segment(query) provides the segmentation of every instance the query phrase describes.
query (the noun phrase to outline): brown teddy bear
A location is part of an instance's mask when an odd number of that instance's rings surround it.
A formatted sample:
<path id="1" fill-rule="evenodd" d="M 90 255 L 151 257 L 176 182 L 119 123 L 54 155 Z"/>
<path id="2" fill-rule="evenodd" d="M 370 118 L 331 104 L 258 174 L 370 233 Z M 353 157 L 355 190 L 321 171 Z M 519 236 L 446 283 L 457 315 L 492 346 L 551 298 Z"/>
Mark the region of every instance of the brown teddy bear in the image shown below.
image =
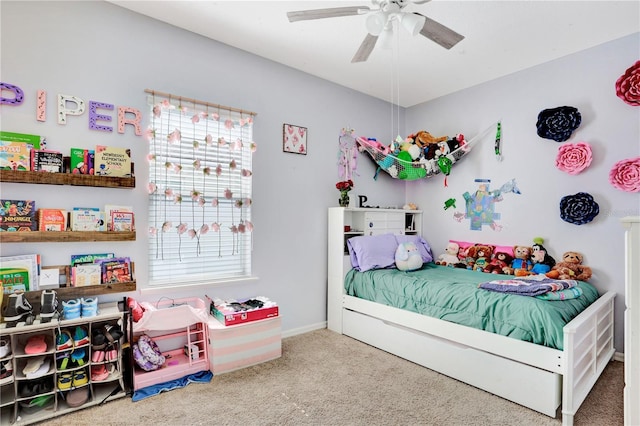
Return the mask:
<path id="1" fill-rule="evenodd" d="M 420 149 L 424 151 L 424 157 L 428 160 L 433 159 L 438 148 L 438 143 L 440 142 L 447 141 L 449 138 L 446 136 L 436 137 L 432 136 L 429 132 L 422 130 L 418 132 L 409 136 L 408 139 L 412 139 L 413 143 L 415 143 Z"/>
<path id="2" fill-rule="evenodd" d="M 473 261 L 471 267 L 469 267 L 469 262 L 467 262 L 467 268 L 476 271 L 483 271 L 486 266 L 488 265 L 490 260 L 493 253 L 493 248 L 486 245 L 477 244 L 468 248 L 467 256 L 473 258 Z"/>
<path id="3" fill-rule="evenodd" d="M 505 252 L 496 252 L 493 258 L 489 264 L 484 268 L 484 272 L 488 273 L 503 274 L 505 273 L 505 268 L 508 269 L 513 259 L 511 255 Z"/>
<path id="4" fill-rule="evenodd" d="M 547 277 L 555 279 L 569 279 L 587 281 L 592 275 L 592 268 L 582 264 L 583 260 L 583 255 L 577 252 L 569 251 L 563 254 L 562 260 L 555 265 L 546 275 Z"/>
<path id="5" fill-rule="evenodd" d="M 528 246 L 514 246 L 513 251 L 514 253 L 514 257 L 509 267 L 504 270 L 505 274 L 520 276 L 524 275 L 528 275 L 528 272 L 532 269 L 533 265 L 531 261 L 531 256 L 532 248 Z"/>

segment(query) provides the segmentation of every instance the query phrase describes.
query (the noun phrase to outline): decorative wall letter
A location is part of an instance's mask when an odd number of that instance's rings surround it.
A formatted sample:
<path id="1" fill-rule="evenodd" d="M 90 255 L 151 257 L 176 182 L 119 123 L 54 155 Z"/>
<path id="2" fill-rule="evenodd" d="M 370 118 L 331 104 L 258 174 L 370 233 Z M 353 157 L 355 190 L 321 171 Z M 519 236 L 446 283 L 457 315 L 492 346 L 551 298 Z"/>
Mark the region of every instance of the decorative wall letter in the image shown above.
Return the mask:
<path id="1" fill-rule="evenodd" d="M 38 90 L 37 93 L 37 104 L 36 117 L 38 121 L 42 121 L 42 122 L 46 121 L 46 91 L 42 90 Z"/>
<path id="2" fill-rule="evenodd" d="M 128 107 L 118 107 L 118 133 L 124 133 L 125 129 L 125 124 L 131 124 L 134 126 L 136 135 L 139 136 L 142 134 L 141 131 L 140 122 L 142 117 L 140 111 L 134 108 Z M 133 119 L 127 120 L 125 114 L 127 113 L 134 114 L 135 118 Z"/>
<path id="3" fill-rule="evenodd" d="M 58 124 L 66 125 L 66 115 L 80 115 L 84 113 L 85 107 L 84 101 L 78 97 L 60 94 L 58 94 Z M 72 102 L 76 104 L 76 109 L 66 109 L 67 102 Z"/>
<path id="4" fill-rule="evenodd" d="M 24 97 L 24 92 L 17 86 L 2 82 L 0 82 L 0 94 L 4 91 L 8 91 L 13 92 L 14 96 L 13 98 L 0 97 L 0 104 L 5 104 L 15 106 L 22 104 Z"/>
<path id="5" fill-rule="evenodd" d="M 90 101 L 89 104 L 89 129 L 94 130 L 113 132 L 113 128 L 109 126 L 102 126 L 95 123 L 99 120 L 108 122 L 112 121 L 112 116 L 98 114 L 96 111 L 99 108 L 110 110 L 114 110 L 114 105 L 100 102 Z"/>

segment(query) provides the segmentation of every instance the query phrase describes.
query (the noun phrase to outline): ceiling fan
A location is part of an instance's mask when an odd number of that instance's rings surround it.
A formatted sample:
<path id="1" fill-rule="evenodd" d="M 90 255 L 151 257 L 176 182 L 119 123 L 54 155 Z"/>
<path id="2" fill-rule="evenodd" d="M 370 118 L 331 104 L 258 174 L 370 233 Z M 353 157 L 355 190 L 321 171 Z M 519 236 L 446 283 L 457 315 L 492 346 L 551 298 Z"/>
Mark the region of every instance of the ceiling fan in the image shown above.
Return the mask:
<path id="1" fill-rule="evenodd" d="M 368 32 L 351 62 L 365 62 L 373 50 L 379 38 L 383 47 L 391 48 L 391 38 L 393 30 L 393 22 L 395 21 L 412 35 L 420 34 L 449 50 L 465 37 L 443 25 L 419 13 L 402 11 L 410 3 L 423 4 L 431 0 L 372 0 L 374 8 L 366 6 L 352 6 L 309 10 L 293 11 L 286 13 L 290 22 L 367 14 L 366 27 Z"/>

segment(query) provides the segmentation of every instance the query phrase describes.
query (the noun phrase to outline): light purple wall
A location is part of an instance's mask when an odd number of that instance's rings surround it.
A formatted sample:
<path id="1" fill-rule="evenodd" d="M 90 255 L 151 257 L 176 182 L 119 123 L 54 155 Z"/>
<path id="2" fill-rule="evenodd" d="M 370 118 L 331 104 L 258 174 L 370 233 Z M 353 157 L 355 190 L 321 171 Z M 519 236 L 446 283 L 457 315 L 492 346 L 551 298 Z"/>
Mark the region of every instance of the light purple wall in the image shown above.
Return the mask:
<path id="1" fill-rule="evenodd" d="M 135 207 L 138 241 L 130 243 L 108 243 L 6 244 L 1 248 L 4 255 L 41 252 L 44 265 L 67 264 L 72 253 L 110 251 L 129 256 L 135 261 L 138 287 L 144 287 L 147 280 L 147 245 L 146 140 L 129 132 L 123 135 L 89 131 L 87 115 L 69 118 L 67 126 L 58 125 L 55 118 L 55 96 L 59 93 L 77 96 L 84 99 L 134 107 L 146 112 L 146 88 L 257 112 L 254 128 L 254 137 L 258 147 L 254 157 L 254 272 L 259 280 L 248 283 L 169 294 L 173 297 L 209 295 L 224 298 L 269 297 L 281 306 L 284 331 L 320 325 L 326 320 L 326 238 L 327 207 L 336 206 L 340 194 L 335 187 L 338 177 L 336 162 L 340 130 L 344 127 L 386 139 L 391 139 L 388 122 L 390 107 L 387 103 L 211 40 L 104 2 L 2 2 L 1 6 L 1 81 L 17 85 L 25 91 L 25 103 L 19 107 L 2 106 L 1 130 L 46 135 L 51 149 L 67 152 L 71 146 L 89 147 L 100 143 L 131 147 L 137 176 L 137 188 L 133 190 L 52 187 L 41 185 L 2 184 L 2 198 L 34 198 L 40 206 L 66 208 L 77 206 L 103 206 L 107 200 Z M 376 169 L 361 156 L 353 193 L 367 195 L 372 205 L 402 205 L 404 201 L 404 183 L 382 177 L 376 183 L 371 179 Z M 308 156 L 282 153 L 282 123 L 295 124 L 309 128 Z M 48 121 L 42 123 L 35 119 L 35 94 L 41 88 L 49 93 Z M 156 301 L 161 295 L 133 295 L 143 300 Z"/>
<path id="2" fill-rule="evenodd" d="M 623 352 L 624 272 L 624 252 L 623 229 L 619 221 L 621 217 L 640 214 L 640 194 L 620 191 L 608 183 L 608 172 L 616 161 L 640 156 L 640 107 L 629 106 L 615 95 L 615 81 L 640 58 L 640 33 L 599 46 L 413 107 L 406 111 L 406 128 L 408 132 L 424 129 L 436 135 L 462 132 L 470 139 L 498 121 L 502 121 L 503 161 L 497 162 L 494 153 L 495 126 L 460 163 L 454 165 L 446 188 L 442 178 L 407 183 L 407 201 L 414 202 L 425 210 L 423 227 L 425 235 L 437 254 L 443 251 L 448 240 L 452 239 L 509 245 L 530 245 L 534 237 L 544 237 L 546 247 L 557 261 L 565 251 L 578 251 L 584 254 L 584 263 L 593 268 L 592 283 L 601 291 L 616 291 L 616 349 Z M 539 137 L 536 132 L 537 115 L 541 110 L 564 105 L 575 106 L 582 114 L 582 123 L 566 143 L 587 142 L 592 146 L 593 161 L 590 167 L 578 175 L 570 175 L 555 168 L 556 153 L 561 143 Z M 470 231 L 469 220 L 455 221 L 454 212 L 465 212 L 463 193 L 476 191 L 475 178 L 491 179 L 491 189 L 496 189 L 514 177 L 522 194 L 506 194 L 503 201 L 495 204 L 495 211 L 501 214 L 501 232 L 485 227 L 480 231 Z M 600 205 L 600 213 L 591 223 L 579 226 L 562 221 L 559 214 L 559 201 L 563 196 L 588 191 Z M 444 200 L 457 198 L 457 208 L 444 210 Z"/>

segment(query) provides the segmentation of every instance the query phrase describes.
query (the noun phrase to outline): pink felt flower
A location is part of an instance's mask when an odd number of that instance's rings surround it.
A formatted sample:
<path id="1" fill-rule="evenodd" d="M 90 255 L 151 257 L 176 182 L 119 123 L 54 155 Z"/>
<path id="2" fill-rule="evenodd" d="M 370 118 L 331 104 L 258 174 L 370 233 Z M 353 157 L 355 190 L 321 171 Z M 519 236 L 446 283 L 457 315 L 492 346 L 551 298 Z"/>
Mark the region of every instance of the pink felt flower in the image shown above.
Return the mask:
<path id="1" fill-rule="evenodd" d="M 628 192 L 640 192 L 640 157 L 637 158 L 621 160 L 614 165 L 609 174 L 609 182 L 616 188 Z"/>
<path id="2" fill-rule="evenodd" d="M 626 70 L 624 74 L 617 80 L 615 85 L 616 89 L 616 95 L 626 103 L 632 106 L 640 106 L 640 60 Z"/>
<path id="3" fill-rule="evenodd" d="M 566 143 L 559 147 L 556 159 L 556 167 L 562 171 L 572 175 L 578 174 L 588 167 L 592 161 L 592 153 L 590 145 L 584 142 L 578 142 L 576 143 Z"/>
<path id="4" fill-rule="evenodd" d="M 177 228 L 177 231 L 179 235 L 181 235 L 187 231 L 188 227 L 189 226 L 185 223 L 181 223 Z"/>

